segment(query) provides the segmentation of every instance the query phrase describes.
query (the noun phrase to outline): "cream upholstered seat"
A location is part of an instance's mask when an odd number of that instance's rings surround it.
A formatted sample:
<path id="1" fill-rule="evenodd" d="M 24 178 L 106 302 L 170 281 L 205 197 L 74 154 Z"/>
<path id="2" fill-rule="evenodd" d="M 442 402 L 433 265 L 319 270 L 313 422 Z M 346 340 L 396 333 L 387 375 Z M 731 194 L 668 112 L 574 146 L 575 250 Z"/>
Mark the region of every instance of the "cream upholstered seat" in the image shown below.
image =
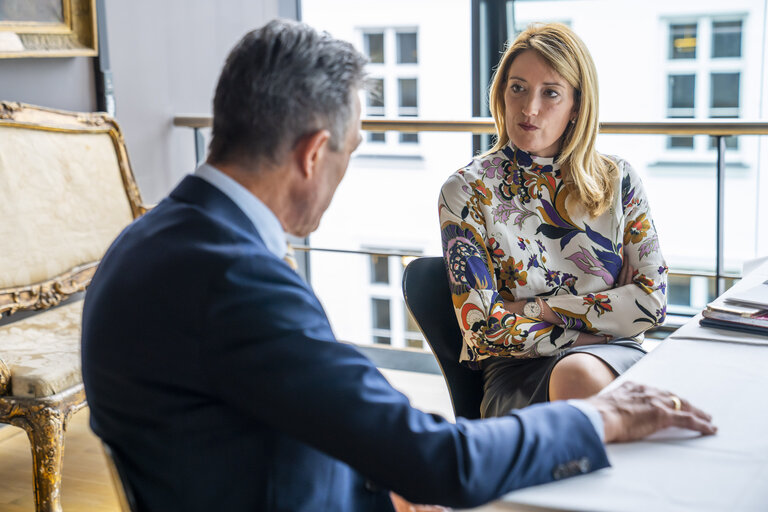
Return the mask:
<path id="1" fill-rule="evenodd" d="M 0 327 L 3 361 L 11 374 L 9 395 L 20 397 L 46 397 L 62 392 L 82 382 L 80 359 L 80 343 L 82 300 L 40 313 L 11 324 Z"/>
<path id="2" fill-rule="evenodd" d="M 86 289 L 101 257 L 119 232 L 144 210 L 128 161 L 122 136 L 116 123 L 104 114 L 62 112 L 16 103 L 0 102 L 0 291 L 0 316 L 7 316 L 22 310 L 47 310 L 0 326 L 0 421 L 26 429 L 32 445 L 37 511 L 60 511 L 59 495 L 63 432 L 70 414 L 85 405 L 80 364 L 80 331 L 82 302 L 72 302 L 56 308 L 63 300 Z"/>

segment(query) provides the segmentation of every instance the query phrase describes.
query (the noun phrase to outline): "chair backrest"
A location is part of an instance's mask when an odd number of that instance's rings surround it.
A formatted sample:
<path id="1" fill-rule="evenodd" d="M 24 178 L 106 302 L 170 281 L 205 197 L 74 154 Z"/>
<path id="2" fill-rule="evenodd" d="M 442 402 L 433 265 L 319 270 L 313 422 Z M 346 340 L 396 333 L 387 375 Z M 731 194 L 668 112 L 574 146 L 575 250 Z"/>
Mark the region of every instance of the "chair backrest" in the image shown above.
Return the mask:
<path id="1" fill-rule="evenodd" d="M 18 103 L 0 101 L 0 235 L 4 248 L 0 270 L 0 316 L 23 310 L 47 308 L 86 288 L 104 252 L 122 229 L 143 212 L 140 195 L 131 171 L 122 135 L 117 124 L 107 114 L 66 112 Z"/>
<path id="2" fill-rule="evenodd" d="M 126 478 L 124 469 L 121 462 L 109 445 L 102 441 L 102 446 L 110 475 L 119 503 L 121 512 L 135 512 L 138 510 L 136 506 L 134 495 L 130 486 Z"/>
<path id="3" fill-rule="evenodd" d="M 471 419 L 479 418 L 483 389 L 481 373 L 469 369 L 458 362 L 463 341 L 451 299 L 444 262 L 441 257 L 421 257 L 409 263 L 403 274 L 403 291 L 406 304 L 435 355 L 447 384 L 453 407 L 456 416 Z"/>

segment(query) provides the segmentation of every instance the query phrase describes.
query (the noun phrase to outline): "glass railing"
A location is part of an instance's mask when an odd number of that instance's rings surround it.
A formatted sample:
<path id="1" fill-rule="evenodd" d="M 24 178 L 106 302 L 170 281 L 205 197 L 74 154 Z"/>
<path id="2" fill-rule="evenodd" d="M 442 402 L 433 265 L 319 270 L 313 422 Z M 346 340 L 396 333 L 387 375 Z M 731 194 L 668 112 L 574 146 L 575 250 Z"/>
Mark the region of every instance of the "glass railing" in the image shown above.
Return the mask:
<path id="1" fill-rule="evenodd" d="M 756 223 L 754 209 L 738 210 L 741 205 L 752 202 L 730 197 L 726 203 L 726 180 L 743 175 L 742 166 L 751 168 L 746 184 L 737 185 L 756 191 L 759 161 L 744 156 L 762 143 L 740 142 L 735 149 L 726 137 L 768 135 L 768 122 L 747 122 L 740 120 L 683 121 L 669 120 L 658 122 L 608 122 L 600 124 L 601 140 L 608 142 L 608 153 L 629 154 L 654 152 L 654 163 L 641 173 L 654 210 L 657 199 L 667 211 L 671 200 L 679 204 L 679 215 L 667 215 L 664 221 L 667 239 L 685 258 L 668 258 L 670 266 L 668 321 L 648 334 L 661 339 L 704 306 L 705 302 L 719 295 L 740 277 L 740 261 L 750 258 L 750 241 L 737 256 L 727 255 L 733 236 L 747 222 L 747 233 Z M 366 242 L 350 246 L 347 240 L 327 234 L 314 237 L 310 243 L 295 246 L 300 255 L 305 254 L 304 263 L 307 277 L 325 304 L 324 291 L 343 286 L 346 293 L 334 293 L 326 307 L 338 339 L 359 345 L 381 367 L 434 373 L 437 369 L 428 353 L 419 351 L 427 348 L 402 303 L 402 295 L 398 299 L 400 273 L 410 259 L 427 255 L 440 255 L 439 244 L 431 243 L 416 250 L 407 250 L 419 244 L 399 244 L 395 247 L 376 239 L 378 221 L 373 221 Z M 491 119 L 473 119 L 458 121 L 439 121 L 419 119 L 379 119 L 363 119 L 362 127 L 367 133 L 397 132 L 416 133 L 445 132 L 460 134 L 494 134 L 496 129 Z M 350 166 L 365 167 L 399 158 L 414 160 L 431 158 L 418 152 L 432 148 L 427 140 L 415 151 L 377 151 L 375 144 L 367 144 Z M 174 125 L 193 128 L 197 160 L 202 162 L 205 152 L 205 130 L 211 126 L 211 117 L 206 115 L 181 115 L 174 118 Z M 705 149 L 695 154 L 666 150 L 669 137 L 707 137 L 697 145 Z M 700 184 L 690 190 L 707 190 L 697 195 L 674 189 L 689 179 L 685 176 L 699 176 Z M 726 208 L 751 217 L 743 220 L 736 229 L 732 216 L 725 222 Z M 698 159 L 698 166 L 675 175 L 674 185 L 670 186 L 669 175 Z M 686 236 L 697 237 L 696 229 L 706 233 L 698 238 L 697 249 L 693 249 Z M 436 190 L 427 192 L 424 199 L 431 207 L 437 194 Z M 366 174 L 365 179 L 376 181 L 386 174 Z M 327 222 L 338 226 L 342 217 L 337 214 Z M 697 226 L 698 217 L 706 218 L 706 227 Z M 762 137 L 739 137 L 739 141 L 758 140 Z M 625 156 L 632 164 L 640 158 Z M 444 180 L 458 165 L 444 173 Z M 376 274 L 386 273 L 386 282 Z M 361 281 L 353 286 L 349 280 Z"/>

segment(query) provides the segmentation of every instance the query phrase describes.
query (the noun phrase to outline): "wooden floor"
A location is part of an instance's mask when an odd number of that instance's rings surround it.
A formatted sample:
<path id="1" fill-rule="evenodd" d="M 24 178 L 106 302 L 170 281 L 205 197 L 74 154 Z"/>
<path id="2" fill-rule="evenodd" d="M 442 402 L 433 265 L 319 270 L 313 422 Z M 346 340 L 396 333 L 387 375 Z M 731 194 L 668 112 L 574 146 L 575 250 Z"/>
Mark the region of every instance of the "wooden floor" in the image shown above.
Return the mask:
<path id="1" fill-rule="evenodd" d="M 119 509 L 99 441 L 92 433 L 88 425 L 89 410 L 85 408 L 74 415 L 69 424 L 66 435 L 63 468 L 62 493 L 62 507 L 65 512 L 117 512 Z M 0 512 L 34 512 L 33 484 L 30 447 L 25 431 L 5 425 L 0 431 Z"/>

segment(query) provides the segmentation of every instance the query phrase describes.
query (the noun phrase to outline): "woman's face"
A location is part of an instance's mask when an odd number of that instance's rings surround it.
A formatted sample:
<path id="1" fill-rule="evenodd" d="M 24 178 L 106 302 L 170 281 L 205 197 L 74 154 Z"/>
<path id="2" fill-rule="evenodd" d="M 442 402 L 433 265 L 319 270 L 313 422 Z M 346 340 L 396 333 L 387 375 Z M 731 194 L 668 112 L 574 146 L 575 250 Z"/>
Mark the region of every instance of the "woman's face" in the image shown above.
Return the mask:
<path id="1" fill-rule="evenodd" d="M 514 59 L 507 72 L 505 95 L 505 117 L 507 133 L 510 139 L 515 146 L 535 156 L 552 157 L 559 153 L 562 137 L 571 119 L 575 119 L 574 88 L 545 61 L 539 54 L 532 50 L 525 50 Z"/>

